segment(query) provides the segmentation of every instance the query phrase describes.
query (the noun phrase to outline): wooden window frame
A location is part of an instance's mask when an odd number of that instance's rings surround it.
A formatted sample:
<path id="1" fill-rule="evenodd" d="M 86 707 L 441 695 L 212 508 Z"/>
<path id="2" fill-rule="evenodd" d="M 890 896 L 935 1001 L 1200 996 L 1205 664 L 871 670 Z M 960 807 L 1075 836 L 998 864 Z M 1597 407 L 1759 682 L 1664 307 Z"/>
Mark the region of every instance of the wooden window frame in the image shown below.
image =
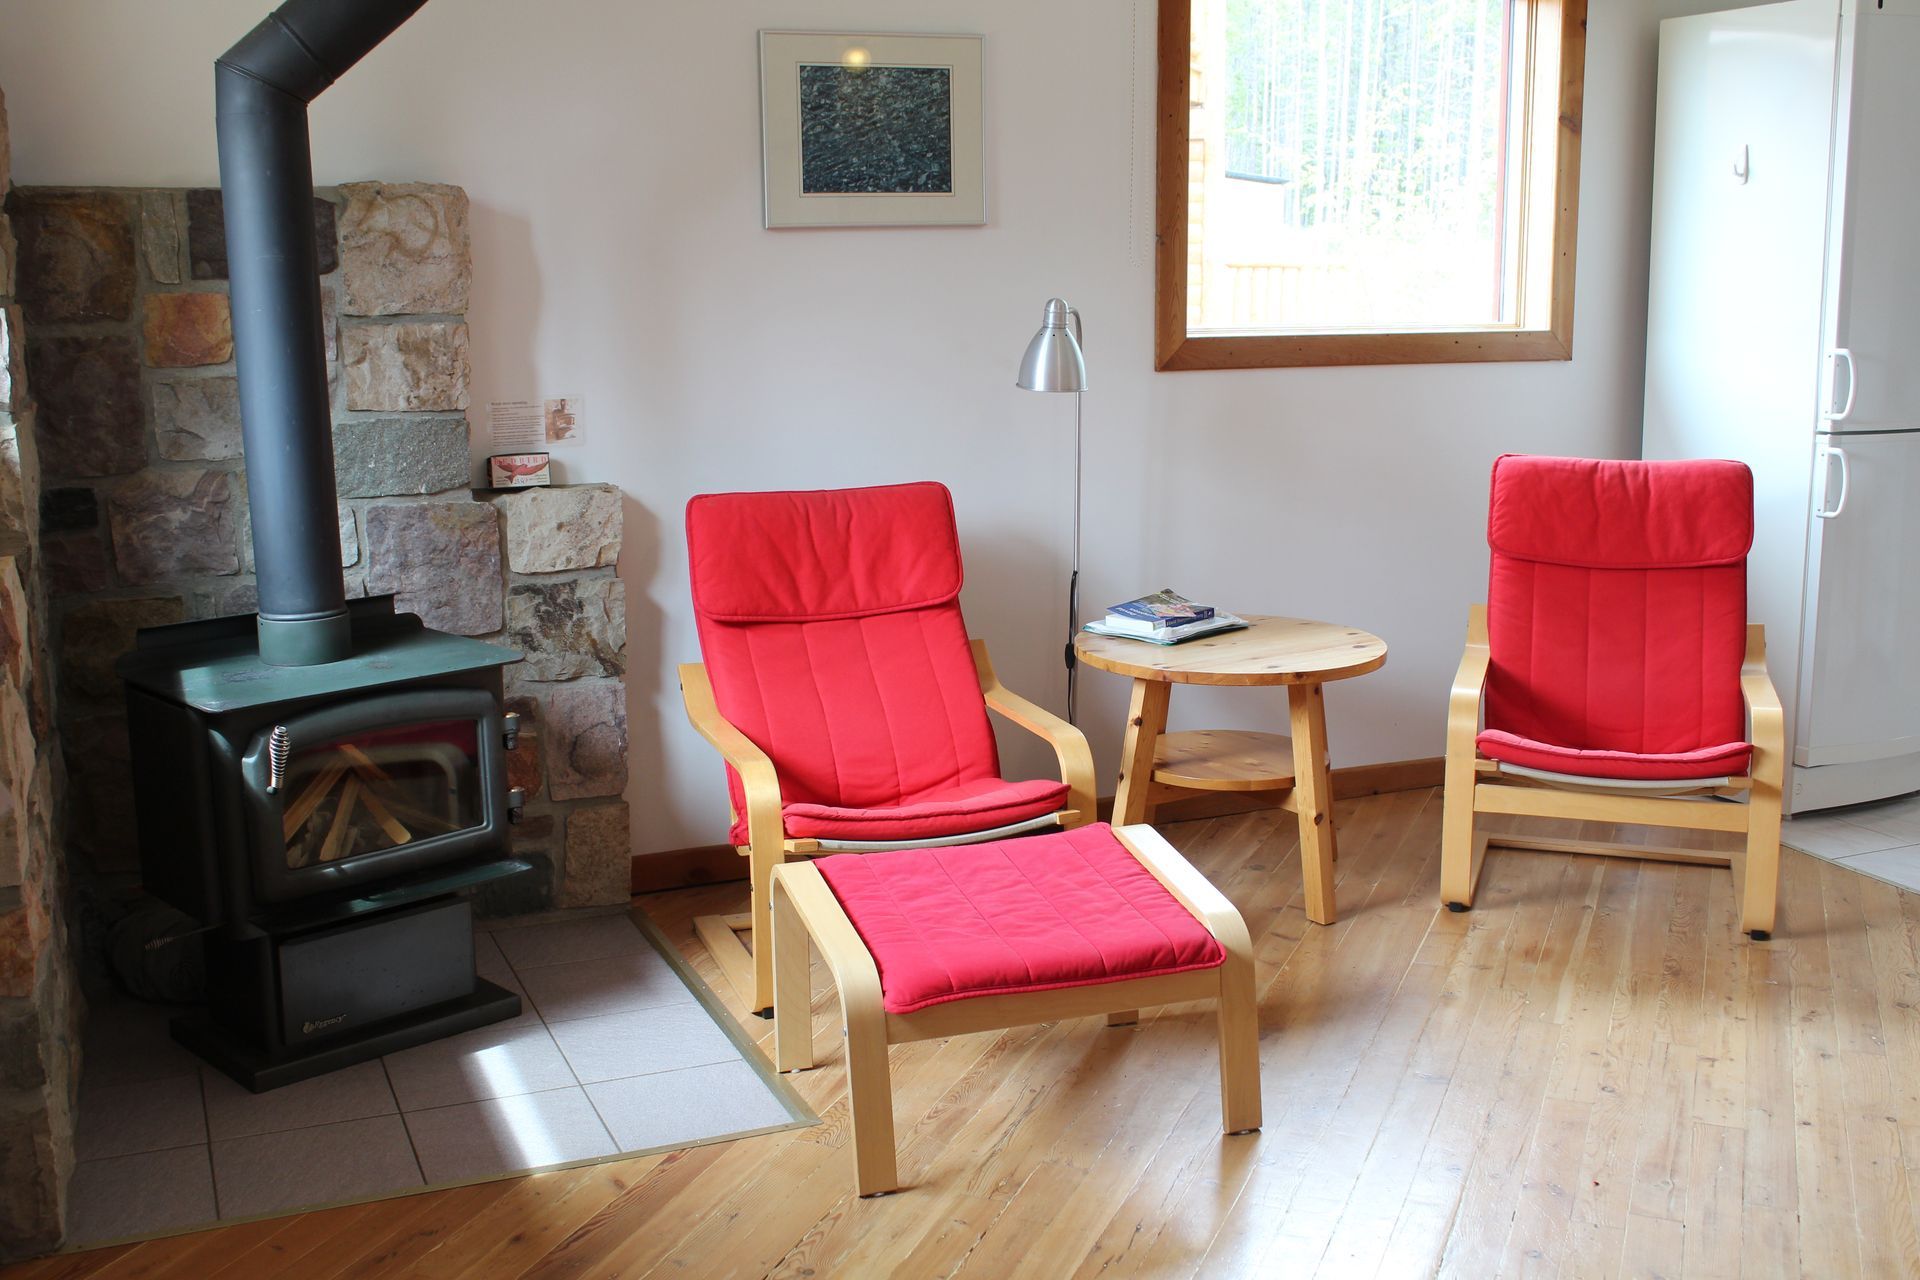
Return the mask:
<path id="1" fill-rule="evenodd" d="M 1155 365 L 1161 371 L 1278 367 L 1567 360 L 1571 358 L 1587 0 L 1515 0 L 1532 8 L 1534 23 L 1544 14 L 1557 16 L 1560 36 L 1550 295 L 1546 305 L 1547 327 L 1474 326 L 1426 331 L 1358 331 L 1301 333 L 1188 333 L 1188 192 L 1190 141 L 1191 0 L 1159 0 Z M 1542 113 L 1551 107 L 1545 86 L 1536 86 L 1532 109 Z"/>

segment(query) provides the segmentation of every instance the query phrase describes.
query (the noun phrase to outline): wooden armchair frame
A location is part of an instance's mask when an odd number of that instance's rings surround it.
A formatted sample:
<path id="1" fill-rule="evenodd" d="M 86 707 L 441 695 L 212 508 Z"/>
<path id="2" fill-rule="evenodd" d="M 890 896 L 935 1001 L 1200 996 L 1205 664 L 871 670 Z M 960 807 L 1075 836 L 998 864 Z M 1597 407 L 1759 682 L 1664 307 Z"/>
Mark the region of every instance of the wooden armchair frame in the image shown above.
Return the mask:
<path id="1" fill-rule="evenodd" d="M 1686 863 L 1731 866 L 1742 931 L 1761 942 L 1769 937 L 1776 919 L 1785 749 L 1783 708 L 1766 670 L 1764 627 L 1750 624 L 1741 681 L 1753 751 L 1749 775 L 1716 787 L 1684 788 L 1684 783 L 1656 794 L 1637 786 L 1610 787 L 1604 778 L 1587 785 L 1558 784 L 1527 776 L 1503 774 L 1498 763 L 1480 756 L 1476 746 L 1490 657 L 1484 604 L 1471 607 L 1465 651 L 1450 696 L 1444 795 L 1441 900 L 1454 912 L 1470 909 L 1488 844 L 1520 849 L 1593 853 Z M 1724 832 L 1744 836 L 1743 848 L 1723 854 L 1701 849 L 1578 840 L 1478 831 L 1476 819 L 1482 814 L 1517 815 Z M 1745 794 L 1746 804 L 1721 803 Z"/>
<path id="2" fill-rule="evenodd" d="M 751 906 L 746 914 L 697 916 L 695 930 L 730 982 L 760 1016 L 771 1016 L 775 993 L 773 949 L 763 941 L 770 936 L 772 873 L 786 858 L 824 853 L 818 841 L 785 837 L 779 781 L 772 759 L 720 713 L 704 664 L 692 663 L 678 667 L 682 696 L 690 722 L 740 776 L 747 809 L 748 844 L 735 847 L 750 862 Z M 1093 821 L 1096 814 L 1095 772 L 1089 742 L 1075 725 L 1007 689 L 996 676 L 984 640 L 971 640 L 976 675 L 987 708 L 1046 741 L 1054 748 L 1061 777 L 1069 789 L 1067 805 L 1058 815 L 1061 828 L 1071 828 Z M 928 847 L 964 842 L 965 836 L 919 841 Z M 743 932 L 754 942 L 750 949 L 740 941 Z"/>
<path id="3" fill-rule="evenodd" d="M 809 937 L 819 948 L 839 993 L 846 1049 L 858 1195 L 865 1197 L 899 1190 L 888 1053 L 890 1045 L 1106 1013 L 1110 1023 L 1131 1019 L 1138 1008 L 1190 1001 L 1213 1000 L 1217 1007 L 1223 1128 L 1229 1135 L 1254 1132 L 1262 1126 L 1257 1010 L 1252 947 L 1243 919 L 1229 901 L 1150 826 L 1116 827 L 1116 838 L 1219 942 L 1227 956 L 1218 968 L 1041 991 L 987 995 L 946 1002 L 904 1015 L 885 1011 L 876 963 L 818 869 L 809 864 L 781 866 L 773 872 L 773 952 L 777 979 L 775 1063 L 782 1073 L 814 1067 Z"/>

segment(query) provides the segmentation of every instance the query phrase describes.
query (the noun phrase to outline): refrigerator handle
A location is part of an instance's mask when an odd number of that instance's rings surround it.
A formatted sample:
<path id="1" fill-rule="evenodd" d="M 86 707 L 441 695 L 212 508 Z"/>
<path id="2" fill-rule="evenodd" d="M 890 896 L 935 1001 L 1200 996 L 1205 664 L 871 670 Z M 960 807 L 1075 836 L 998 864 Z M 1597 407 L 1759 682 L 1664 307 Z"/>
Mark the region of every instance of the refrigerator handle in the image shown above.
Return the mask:
<path id="1" fill-rule="evenodd" d="M 1850 486 L 1850 471 L 1847 456 L 1843 448 L 1829 444 L 1822 449 L 1822 476 L 1823 484 L 1819 505 L 1814 513 L 1821 519 L 1832 519 L 1841 515 L 1846 505 Z M 1830 469 L 1830 461 L 1836 458 L 1840 461 L 1840 492 L 1837 500 L 1830 510 L 1826 505 L 1826 484 Z"/>
<path id="2" fill-rule="evenodd" d="M 1844 421 L 1851 415 L 1855 403 L 1857 388 L 1857 373 L 1851 349 L 1844 347 L 1835 347 L 1828 352 L 1829 375 L 1821 418 L 1830 422 Z M 1843 362 L 1846 368 L 1847 384 L 1845 401 L 1837 410 L 1832 407 L 1834 381 Z"/>

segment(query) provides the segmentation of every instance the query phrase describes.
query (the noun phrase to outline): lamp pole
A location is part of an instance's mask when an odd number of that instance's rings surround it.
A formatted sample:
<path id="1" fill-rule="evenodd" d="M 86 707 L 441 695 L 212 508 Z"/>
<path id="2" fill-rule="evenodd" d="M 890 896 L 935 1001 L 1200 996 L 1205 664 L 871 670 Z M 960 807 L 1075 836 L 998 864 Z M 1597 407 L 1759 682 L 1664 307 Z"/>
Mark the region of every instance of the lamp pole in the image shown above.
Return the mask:
<path id="1" fill-rule="evenodd" d="M 1068 607 L 1068 624 L 1064 655 L 1067 676 L 1067 714 L 1070 722 L 1077 722 L 1077 657 L 1072 643 L 1079 626 L 1079 580 L 1081 564 L 1081 519 L 1083 462 L 1082 401 L 1087 384 L 1082 344 L 1082 324 L 1079 312 L 1059 297 L 1047 301 L 1042 326 L 1029 343 L 1015 385 L 1030 391 L 1072 393 L 1075 405 L 1073 522 Z"/>

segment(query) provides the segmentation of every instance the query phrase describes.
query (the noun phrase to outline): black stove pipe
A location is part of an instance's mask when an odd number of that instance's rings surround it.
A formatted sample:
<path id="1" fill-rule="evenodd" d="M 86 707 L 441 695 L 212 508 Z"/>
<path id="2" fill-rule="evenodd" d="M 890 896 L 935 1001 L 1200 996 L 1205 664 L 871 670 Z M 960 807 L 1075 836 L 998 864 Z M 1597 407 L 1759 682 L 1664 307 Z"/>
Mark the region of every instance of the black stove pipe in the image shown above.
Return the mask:
<path id="1" fill-rule="evenodd" d="M 312 173 L 306 108 L 310 102 L 422 6 L 427 0 L 288 0 L 215 62 L 218 145 L 236 355 L 259 599 L 259 650 L 264 662 L 284 666 L 314 665 L 348 657 L 351 643 L 340 558 L 330 411 L 312 208 Z"/>

